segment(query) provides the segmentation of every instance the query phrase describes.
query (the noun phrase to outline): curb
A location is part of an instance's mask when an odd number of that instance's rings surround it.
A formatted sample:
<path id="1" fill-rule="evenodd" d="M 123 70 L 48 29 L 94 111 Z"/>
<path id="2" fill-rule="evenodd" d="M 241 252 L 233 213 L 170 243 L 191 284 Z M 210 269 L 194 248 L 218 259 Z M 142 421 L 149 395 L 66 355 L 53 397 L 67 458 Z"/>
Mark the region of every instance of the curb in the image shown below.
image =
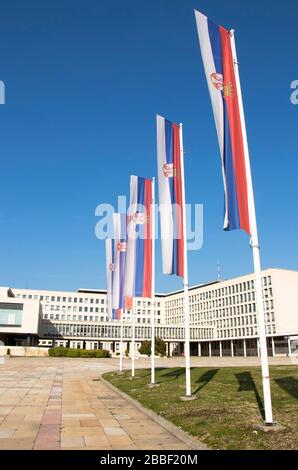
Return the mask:
<path id="1" fill-rule="evenodd" d="M 100 374 L 100 380 L 113 391 L 132 404 L 141 411 L 162 427 L 169 432 L 175 437 L 180 439 L 180 440 L 191 448 L 191 450 L 210 450 L 205 444 L 189 435 L 188 433 L 179 428 L 175 425 L 162 417 L 158 415 L 150 409 L 146 408 L 136 400 L 128 395 L 117 388 L 112 384 L 106 380 Z"/>

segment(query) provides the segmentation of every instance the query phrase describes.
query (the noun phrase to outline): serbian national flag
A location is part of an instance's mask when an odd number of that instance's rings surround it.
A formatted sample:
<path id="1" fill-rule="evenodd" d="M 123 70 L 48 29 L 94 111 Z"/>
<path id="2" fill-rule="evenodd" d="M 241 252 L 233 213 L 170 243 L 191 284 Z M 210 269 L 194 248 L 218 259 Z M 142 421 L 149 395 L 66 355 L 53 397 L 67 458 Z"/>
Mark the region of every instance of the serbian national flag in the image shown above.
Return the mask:
<path id="1" fill-rule="evenodd" d="M 114 261 L 114 240 L 112 239 L 106 239 L 105 241 L 106 255 L 106 278 L 107 300 L 107 308 L 108 318 L 111 319 L 113 318 L 112 294 L 113 288 Z"/>
<path id="2" fill-rule="evenodd" d="M 205 16 L 199 12 L 195 11 L 198 32 L 202 56 L 212 104 L 221 154 L 225 199 L 224 230 L 244 229 L 249 235 L 251 231 L 249 216 L 248 188 L 247 183 L 249 172 L 249 163 L 246 159 L 244 148 L 244 136 L 241 121 L 239 101 L 241 94 L 240 86 L 235 74 L 230 31 L 213 23 Z"/>
<path id="3" fill-rule="evenodd" d="M 127 227 L 127 248 L 125 278 L 125 289 L 126 309 L 132 309 L 132 299 L 135 297 L 143 297 L 152 298 L 152 220 L 151 215 L 152 193 L 152 181 L 141 177 L 131 176 L 130 183 L 130 204 L 128 212 Z"/>
<path id="4" fill-rule="evenodd" d="M 185 210 L 184 191 L 184 173 L 183 162 L 180 157 L 181 138 L 180 133 L 180 126 L 171 122 L 160 116 L 157 116 L 157 149 L 158 171 L 159 206 L 161 229 L 162 261 L 164 274 L 174 274 L 184 277 L 184 244 L 183 221 L 183 211 Z"/>
<path id="5" fill-rule="evenodd" d="M 125 265 L 126 261 L 127 235 L 126 218 L 126 214 L 115 213 L 113 214 L 114 236 L 114 262 L 113 285 L 112 299 L 113 313 L 113 319 L 121 319 L 121 310 L 125 307 L 124 296 Z"/>

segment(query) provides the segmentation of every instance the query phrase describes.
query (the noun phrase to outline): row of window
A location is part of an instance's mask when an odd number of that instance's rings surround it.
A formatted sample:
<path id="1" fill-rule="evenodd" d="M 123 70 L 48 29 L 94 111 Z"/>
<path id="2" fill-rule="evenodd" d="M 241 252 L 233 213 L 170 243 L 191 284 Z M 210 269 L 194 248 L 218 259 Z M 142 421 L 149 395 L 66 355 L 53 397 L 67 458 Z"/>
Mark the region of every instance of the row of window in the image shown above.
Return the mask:
<path id="1" fill-rule="evenodd" d="M 257 336 L 258 334 L 258 330 L 257 326 L 253 326 L 255 327 L 237 328 L 225 330 L 222 330 L 218 332 L 218 338 L 222 339 L 227 338 L 238 338 L 250 336 Z M 271 334 L 275 334 L 276 330 L 275 325 L 266 325 L 266 334 L 270 335 Z"/>
<path id="2" fill-rule="evenodd" d="M 21 294 L 19 293 L 15 295 L 17 298 L 30 299 L 38 300 L 41 302 L 47 302 L 70 303 L 101 304 L 105 304 L 105 299 L 103 298 L 89 298 L 77 297 L 55 296 L 44 295 L 30 294 Z"/>
<path id="3" fill-rule="evenodd" d="M 115 339 L 120 338 L 121 330 L 120 325 L 115 324 L 111 325 L 75 324 L 51 323 L 44 323 L 43 335 L 44 337 L 61 338 L 66 337 L 105 338 Z M 157 326 L 156 329 L 156 336 L 165 339 L 180 340 L 184 340 L 184 328 Z M 214 330 L 211 328 L 190 328 L 190 340 L 207 339 L 214 339 Z M 151 338 L 151 328 L 146 326 L 135 326 L 135 338 L 142 340 Z M 124 325 L 123 332 L 124 339 L 131 338 L 132 332 L 131 325 Z"/>
<path id="4" fill-rule="evenodd" d="M 87 307 L 67 306 L 63 306 L 55 305 L 57 306 L 51 305 L 46 305 L 43 305 L 43 311 L 55 311 L 70 312 L 99 313 L 107 313 L 107 309 L 102 307 L 103 308 L 95 307 Z"/>
<path id="5" fill-rule="evenodd" d="M 152 305 L 151 301 L 147 301 L 143 300 L 144 301 L 138 300 L 137 302 L 137 306 L 150 307 Z M 160 307 L 160 303 L 158 300 L 156 303 L 157 308 L 158 307 Z"/>
<path id="6" fill-rule="evenodd" d="M 190 295 L 189 299 L 190 303 L 194 303 L 211 299 L 218 299 L 235 294 L 242 293 L 249 291 L 253 291 L 254 287 L 254 280 L 250 280 L 228 286 L 210 290 L 196 294 Z M 176 306 L 183 306 L 183 295 L 182 297 L 165 302 L 165 307 L 168 308 Z M 267 276 L 262 278 L 262 282 L 264 289 L 272 285 L 271 276 Z M 267 291 L 264 296 L 269 295 Z M 272 294 L 272 288 L 271 290 L 271 296 Z"/>
<path id="7" fill-rule="evenodd" d="M 196 305 L 190 306 L 190 313 L 197 313 L 197 318 L 203 320 L 217 318 L 239 315 L 240 314 L 245 315 L 251 313 L 256 312 L 256 306 L 255 302 L 250 304 L 246 304 L 235 307 L 231 307 L 223 309 L 204 311 L 200 314 L 200 309 L 198 309 Z M 182 307 L 166 310 L 166 321 L 171 322 L 174 318 L 178 316 L 183 317 L 183 308 Z M 273 300 L 264 301 L 264 307 L 265 311 L 272 310 L 274 307 Z"/>
<path id="8" fill-rule="evenodd" d="M 101 322 L 106 321 L 108 320 L 106 316 L 89 316 L 75 315 L 55 314 L 51 313 L 51 314 L 44 313 L 43 318 L 47 320 L 76 321 L 80 321 Z M 151 319 L 152 318 L 148 317 L 147 318 L 143 317 L 144 318 L 136 318 L 136 323 L 150 324 L 151 323 Z M 124 320 L 131 322 L 131 317 L 124 317 Z M 160 318 L 157 318 L 156 321 L 157 324 L 160 324 L 161 322 Z"/>
<path id="9" fill-rule="evenodd" d="M 108 317 L 104 316 L 89 316 L 75 315 L 55 314 L 51 313 L 51 314 L 44 313 L 43 318 L 47 320 L 57 320 L 78 321 L 92 321 L 96 322 L 101 321 L 106 321 Z"/>

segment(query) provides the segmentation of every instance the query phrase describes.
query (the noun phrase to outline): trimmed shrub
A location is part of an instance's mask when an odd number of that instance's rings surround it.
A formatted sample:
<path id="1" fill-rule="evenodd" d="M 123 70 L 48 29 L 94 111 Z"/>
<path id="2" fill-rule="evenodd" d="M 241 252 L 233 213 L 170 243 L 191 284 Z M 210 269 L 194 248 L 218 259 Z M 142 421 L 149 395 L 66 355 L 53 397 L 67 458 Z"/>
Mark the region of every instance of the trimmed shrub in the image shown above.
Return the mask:
<path id="1" fill-rule="evenodd" d="M 86 350 L 80 350 L 80 357 L 85 358 L 90 358 L 91 356 L 92 351 Z"/>
<path id="2" fill-rule="evenodd" d="M 95 356 L 97 358 L 109 358 L 110 356 L 110 352 L 108 350 L 102 349 L 97 349 L 99 350 L 94 350 Z"/>
<path id="3" fill-rule="evenodd" d="M 54 348 L 50 348 L 48 352 L 50 357 L 70 357 L 75 358 L 73 357 L 92 358 L 108 358 L 111 356 L 110 355 L 109 351 L 101 349 L 97 350 L 88 350 L 69 348 L 60 347 L 56 347 Z"/>
<path id="4" fill-rule="evenodd" d="M 48 352 L 50 357 L 61 357 L 66 356 L 66 354 L 67 348 L 60 347 L 56 347 L 54 348 L 50 348 Z"/>
<path id="5" fill-rule="evenodd" d="M 65 348 L 65 353 L 64 357 L 72 357 L 72 358 L 76 357 L 80 357 L 80 351 L 79 349 Z"/>

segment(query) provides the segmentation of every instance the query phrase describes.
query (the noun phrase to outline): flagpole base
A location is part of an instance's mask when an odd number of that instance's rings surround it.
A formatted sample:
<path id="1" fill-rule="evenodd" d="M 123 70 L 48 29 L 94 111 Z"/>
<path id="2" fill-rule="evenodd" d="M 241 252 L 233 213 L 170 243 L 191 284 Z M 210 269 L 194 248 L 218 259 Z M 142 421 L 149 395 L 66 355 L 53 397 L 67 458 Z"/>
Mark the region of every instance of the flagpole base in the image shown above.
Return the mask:
<path id="1" fill-rule="evenodd" d="M 269 432 L 282 432 L 286 430 L 287 428 L 284 426 L 276 422 L 270 423 L 263 422 L 262 424 L 254 425 L 253 427 L 255 431 L 261 431 L 266 433 Z"/>
<path id="2" fill-rule="evenodd" d="M 147 387 L 150 388 L 156 388 L 160 387 L 160 384 L 155 383 L 154 383 L 147 384 Z"/>
<path id="3" fill-rule="evenodd" d="M 183 395 L 185 396 L 181 396 L 179 397 L 180 401 L 186 402 L 188 401 L 192 401 L 197 399 L 197 396 L 195 395 Z"/>

